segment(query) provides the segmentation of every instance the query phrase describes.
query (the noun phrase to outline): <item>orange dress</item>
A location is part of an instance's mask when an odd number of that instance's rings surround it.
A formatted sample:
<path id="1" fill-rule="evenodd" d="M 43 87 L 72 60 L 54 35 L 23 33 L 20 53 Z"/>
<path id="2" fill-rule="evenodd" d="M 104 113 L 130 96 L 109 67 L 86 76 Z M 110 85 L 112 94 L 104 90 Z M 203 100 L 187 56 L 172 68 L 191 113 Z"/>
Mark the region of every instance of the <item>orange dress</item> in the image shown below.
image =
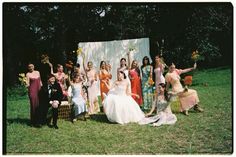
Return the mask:
<path id="1" fill-rule="evenodd" d="M 110 82 L 110 78 L 111 80 L 112 75 L 106 71 L 100 71 L 99 77 L 100 81 L 100 86 L 101 98 L 102 102 L 104 100 L 103 93 L 107 94 L 109 90 L 105 83 L 102 81 L 105 80 L 108 85 Z"/>
<path id="2" fill-rule="evenodd" d="M 185 111 L 183 110 L 188 110 L 194 106 L 195 105 L 199 103 L 199 100 L 198 95 L 196 91 L 192 89 L 188 89 L 188 91 L 181 93 L 183 94 L 178 95 L 180 102 L 181 106 L 180 107 L 180 112 Z M 182 92 L 184 89 L 181 84 L 180 81 L 180 76 L 179 76 L 182 72 L 182 70 L 181 69 L 177 69 L 171 73 L 168 72 L 165 77 L 166 81 L 166 82 L 170 83 L 172 87 L 172 91 L 175 92 Z"/>

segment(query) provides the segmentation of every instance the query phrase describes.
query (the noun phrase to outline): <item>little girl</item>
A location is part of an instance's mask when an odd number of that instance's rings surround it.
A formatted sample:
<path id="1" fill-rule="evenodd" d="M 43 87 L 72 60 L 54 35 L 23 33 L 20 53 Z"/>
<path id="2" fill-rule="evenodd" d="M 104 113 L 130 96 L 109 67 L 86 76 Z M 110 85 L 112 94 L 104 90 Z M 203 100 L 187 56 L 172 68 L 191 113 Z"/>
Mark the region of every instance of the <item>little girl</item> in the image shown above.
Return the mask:
<path id="1" fill-rule="evenodd" d="M 166 124 L 175 124 L 175 123 L 177 120 L 176 116 L 172 113 L 169 102 L 166 101 L 170 99 L 165 91 L 165 84 L 163 83 L 158 84 L 159 92 L 157 96 L 155 97 L 155 101 L 153 103 L 151 111 L 145 115 L 147 116 L 151 115 L 155 109 L 156 107 L 157 115 L 159 115 L 159 120 L 155 123 L 151 124 L 154 126 L 158 126 Z"/>

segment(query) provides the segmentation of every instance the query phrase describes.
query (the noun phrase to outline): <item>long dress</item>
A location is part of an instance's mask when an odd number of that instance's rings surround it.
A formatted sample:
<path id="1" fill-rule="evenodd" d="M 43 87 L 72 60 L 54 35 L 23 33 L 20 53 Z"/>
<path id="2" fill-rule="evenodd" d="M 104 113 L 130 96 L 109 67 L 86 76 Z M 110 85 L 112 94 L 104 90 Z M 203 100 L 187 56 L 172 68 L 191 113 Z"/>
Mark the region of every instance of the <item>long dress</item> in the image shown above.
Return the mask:
<path id="1" fill-rule="evenodd" d="M 100 71 L 100 86 L 101 98 L 102 102 L 104 100 L 103 93 L 107 94 L 109 90 L 105 83 L 102 81 L 105 80 L 108 85 L 110 81 L 110 74 L 108 72 L 104 73 L 105 72 Z"/>
<path id="2" fill-rule="evenodd" d="M 159 93 L 159 90 L 158 85 L 161 83 L 165 83 L 165 79 L 163 75 L 162 71 L 160 67 L 158 67 L 154 69 L 155 77 L 155 82 L 156 92 Z"/>
<path id="3" fill-rule="evenodd" d="M 157 101 L 153 104 L 156 106 L 157 110 L 157 115 L 159 116 L 159 120 L 155 123 L 153 123 L 153 126 L 158 126 L 166 124 L 171 125 L 176 123 L 177 119 L 177 118 L 172 112 L 169 104 L 166 100 L 162 99 L 157 99 Z M 158 98 L 160 98 L 159 96 Z"/>
<path id="4" fill-rule="evenodd" d="M 188 89 L 188 91 L 184 92 L 182 92 L 184 89 L 181 84 L 180 81 L 180 75 L 182 72 L 182 70 L 181 69 L 177 69 L 171 73 L 168 72 L 165 77 L 166 81 L 166 82 L 170 83 L 172 87 L 172 91 L 177 93 L 180 92 L 182 93 L 178 95 L 180 102 L 180 112 L 182 112 L 191 108 L 195 105 L 199 103 L 199 100 L 198 95 L 196 91 L 192 89 Z"/>
<path id="5" fill-rule="evenodd" d="M 86 103 L 86 102 L 81 93 L 82 93 L 82 84 L 78 83 L 74 83 L 76 84 L 71 85 L 68 90 L 68 95 L 72 97 L 72 104 L 74 104 L 74 117 L 76 117 L 80 115 L 82 113 L 87 112 Z"/>
<path id="6" fill-rule="evenodd" d="M 100 112 L 100 108 L 99 107 L 97 93 L 98 93 L 97 82 L 96 80 L 95 82 L 95 75 L 96 71 L 94 69 L 89 71 L 88 70 L 87 75 L 89 84 L 88 89 L 88 94 L 89 104 L 88 113 L 91 114 L 95 114 L 99 112 Z"/>
<path id="7" fill-rule="evenodd" d="M 148 65 L 146 66 L 141 69 L 142 71 L 142 86 L 143 102 L 143 109 L 145 110 L 149 110 L 151 107 L 153 100 L 153 86 L 148 83 L 148 82 L 150 75 L 151 67 L 152 66 Z"/>
<path id="8" fill-rule="evenodd" d="M 40 119 L 39 114 L 39 92 L 41 88 L 41 86 L 40 81 L 41 81 L 40 77 L 36 78 L 29 78 L 28 97 L 29 95 L 30 103 L 30 116 L 31 124 L 38 124 L 39 122 L 39 117 Z"/>
<path id="9" fill-rule="evenodd" d="M 141 124 L 141 125 L 150 123 L 154 122 L 158 120 L 157 117 L 145 118 L 145 116 L 136 102 L 132 97 L 127 95 L 126 92 L 126 85 L 124 84 L 117 84 L 113 89 L 109 91 L 108 95 L 106 96 L 103 102 L 105 111 L 107 111 L 105 113 L 109 121 L 114 122 L 121 124 L 127 124 L 125 123 L 135 122 Z"/>
<path id="10" fill-rule="evenodd" d="M 139 98 L 135 97 L 137 96 L 132 96 L 133 98 L 137 103 L 137 105 L 138 103 L 140 107 L 141 106 L 143 101 L 142 100 L 142 96 L 141 85 L 141 81 L 140 76 L 139 76 L 137 71 L 135 69 L 131 69 L 129 72 L 129 74 L 132 79 L 130 79 L 131 85 L 131 92 L 135 94 L 138 94 L 139 96 Z"/>

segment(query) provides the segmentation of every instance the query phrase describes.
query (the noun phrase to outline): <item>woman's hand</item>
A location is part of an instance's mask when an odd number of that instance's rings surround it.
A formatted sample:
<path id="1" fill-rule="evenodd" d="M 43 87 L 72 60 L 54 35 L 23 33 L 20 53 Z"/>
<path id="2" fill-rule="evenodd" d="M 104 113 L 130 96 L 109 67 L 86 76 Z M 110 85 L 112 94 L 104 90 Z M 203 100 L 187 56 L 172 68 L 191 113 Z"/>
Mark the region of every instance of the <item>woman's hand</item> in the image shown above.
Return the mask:
<path id="1" fill-rule="evenodd" d="M 140 96 L 137 94 L 136 95 L 136 96 L 139 100 Z"/>
<path id="2" fill-rule="evenodd" d="M 148 113 L 144 115 L 146 116 L 144 117 L 148 117 L 152 114 Z"/>

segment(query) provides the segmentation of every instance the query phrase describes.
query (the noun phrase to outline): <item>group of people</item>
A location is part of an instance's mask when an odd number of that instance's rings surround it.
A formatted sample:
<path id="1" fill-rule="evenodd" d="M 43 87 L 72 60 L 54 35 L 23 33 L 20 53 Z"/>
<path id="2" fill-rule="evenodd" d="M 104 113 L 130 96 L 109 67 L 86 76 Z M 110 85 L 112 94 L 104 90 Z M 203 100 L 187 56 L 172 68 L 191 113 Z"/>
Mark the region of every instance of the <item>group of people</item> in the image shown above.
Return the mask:
<path id="1" fill-rule="evenodd" d="M 204 110 L 198 106 L 199 100 L 196 90 L 182 88 L 180 80 L 180 74 L 196 69 L 196 63 L 194 67 L 182 70 L 180 69 L 176 69 L 173 63 L 169 66 L 169 70 L 165 76 L 163 76 L 164 70 L 167 67 L 159 56 L 155 57 L 154 67 L 151 65 L 148 57 L 146 55 L 143 59 L 141 68 L 139 68 L 137 59 L 131 62 L 130 51 L 127 54 L 128 61 L 126 58 L 121 58 L 120 65 L 117 69 L 117 79 L 114 83 L 111 82 L 112 77 L 111 70 L 112 67 L 104 61 L 101 60 L 99 72 L 93 67 L 93 63 L 89 61 L 86 67 L 84 60 L 76 65 L 73 70 L 67 69 L 67 74 L 64 73 L 63 65 L 57 64 L 57 73 L 54 73 L 52 64 L 51 64 L 47 55 L 41 55 L 41 64 L 38 68 L 39 71 L 34 70 L 34 65 L 29 63 L 28 68 L 29 71 L 26 75 L 27 79 L 27 83 L 30 102 L 30 115 L 31 123 L 34 127 L 45 123 L 50 127 L 57 129 L 58 108 L 63 100 L 68 101 L 73 107 L 71 118 L 72 122 L 76 121 L 77 117 L 82 115 L 84 120 L 86 120 L 85 116 L 86 112 L 88 115 L 97 114 L 100 110 L 98 95 L 98 84 L 100 81 L 100 91 L 103 111 L 111 122 L 123 124 L 131 122 L 136 122 L 140 124 L 146 124 L 153 123 L 153 126 L 159 126 L 163 124 L 174 124 L 178 118 L 171 112 L 169 100 L 173 96 L 179 97 L 180 103 L 180 111 L 187 115 L 189 109 L 193 108 L 198 111 L 202 112 Z M 150 116 L 156 108 L 156 116 L 150 117 Z M 48 116 L 48 110 L 52 109 L 52 116 Z M 170 85 L 172 86 L 172 91 L 168 90 Z M 51 125 L 51 119 L 53 119 L 53 125 Z M 154 80 L 156 81 L 153 81 L 153 74 L 155 75 Z M 155 83 L 155 92 L 153 87 Z"/>

